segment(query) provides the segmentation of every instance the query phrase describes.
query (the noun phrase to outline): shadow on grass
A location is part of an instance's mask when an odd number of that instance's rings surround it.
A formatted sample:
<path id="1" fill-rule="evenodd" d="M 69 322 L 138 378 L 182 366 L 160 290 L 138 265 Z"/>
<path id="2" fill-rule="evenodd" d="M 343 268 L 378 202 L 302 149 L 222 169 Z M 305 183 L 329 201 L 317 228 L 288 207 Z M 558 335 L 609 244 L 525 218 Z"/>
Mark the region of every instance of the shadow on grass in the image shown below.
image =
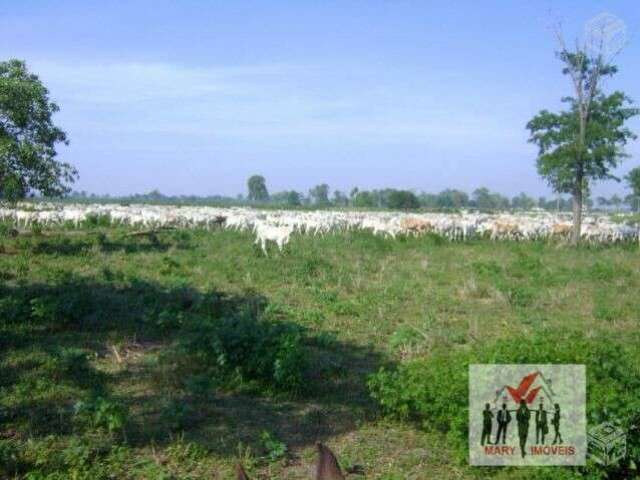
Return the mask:
<path id="1" fill-rule="evenodd" d="M 133 446 L 162 445 L 173 440 L 178 433 L 221 456 L 237 455 L 239 442 L 259 452 L 261 432 L 268 431 L 294 449 L 350 431 L 376 413 L 366 389 L 366 375 L 378 369 L 383 359 L 370 349 L 325 336 L 314 336 L 270 307 L 266 298 L 252 291 L 238 296 L 216 291 L 201 292 L 186 287 L 170 288 L 138 279 L 125 284 L 103 283 L 68 275 L 56 284 L 32 283 L 0 286 L 0 390 L 6 393 L 0 400 L 0 431 L 11 429 L 30 439 L 50 435 L 81 434 L 90 427 L 76 424 L 73 405 L 97 397 L 113 398 L 125 405 L 130 413 L 126 429 L 127 442 Z M 285 345 L 277 335 L 299 339 L 305 366 L 301 374 L 304 390 L 295 394 L 269 386 L 271 367 L 260 364 L 262 352 Z M 207 356 L 207 341 L 216 346 L 221 339 L 228 355 L 224 362 Z M 262 342 L 262 332 L 275 338 L 267 338 L 262 348 L 251 353 L 253 342 Z M 208 338 L 220 322 L 227 326 L 220 336 Z M 256 356 L 248 363 L 243 354 Z"/>
<path id="2" fill-rule="evenodd" d="M 58 235 L 49 237 L 44 236 L 38 237 L 32 237 L 29 250 L 33 254 L 55 255 L 62 256 L 74 256 L 96 250 L 107 253 L 119 252 L 130 253 L 157 252 L 163 252 L 167 251 L 171 244 L 169 242 L 162 240 L 156 235 L 146 235 L 138 237 L 132 237 L 110 238 L 99 232 L 93 236 L 93 240 L 87 240 L 87 235 L 80 238 L 67 237 Z"/>

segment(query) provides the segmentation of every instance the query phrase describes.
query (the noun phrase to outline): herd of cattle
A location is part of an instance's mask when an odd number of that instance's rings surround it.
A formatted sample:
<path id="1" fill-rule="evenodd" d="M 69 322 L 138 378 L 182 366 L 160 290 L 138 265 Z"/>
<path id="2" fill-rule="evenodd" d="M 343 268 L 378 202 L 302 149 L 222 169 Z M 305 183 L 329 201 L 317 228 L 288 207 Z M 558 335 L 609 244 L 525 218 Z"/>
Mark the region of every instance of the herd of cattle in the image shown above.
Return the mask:
<path id="1" fill-rule="evenodd" d="M 494 240 L 516 240 L 567 239 L 571 231 L 571 214 L 553 213 L 540 210 L 531 212 L 489 214 L 473 212 L 447 213 L 419 213 L 340 211 L 319 210 L 315 211 L 263 210 L 234 207 L 230 208 L 150 205 L 21 203 L 15 208 L 0 208 L 0 221 L 11 222 L 22 228 L 38 225 L 45 227 L 68 224 L 79 227 L 89 220 L 99 218 L 114 224 L 148 228 L 220 228 L 255 232 L 257 241 L 266 252 L 266 243 L 273 240 L 281 250 L 293 233 L 317 235 L 340 231 L 361 230 L 393 238 L 399 235 L 419 235 L 434 233 L 451 240 L 464 240 L 476 237 L 485 237 Z M 640 240 L 640 230 L 637 224 L 615 222 L 608 216 L 585 215 L 583 222 L 582 236 L 585 241 L 596 243 L 609 243 Z"/>

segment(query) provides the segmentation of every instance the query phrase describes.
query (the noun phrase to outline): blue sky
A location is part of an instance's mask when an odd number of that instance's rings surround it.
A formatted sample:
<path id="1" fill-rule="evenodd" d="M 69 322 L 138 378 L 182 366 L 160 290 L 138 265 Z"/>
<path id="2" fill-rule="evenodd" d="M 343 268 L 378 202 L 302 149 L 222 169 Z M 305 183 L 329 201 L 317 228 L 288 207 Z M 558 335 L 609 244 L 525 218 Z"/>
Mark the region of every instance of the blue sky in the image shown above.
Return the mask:
<path id="1" fill-rule="evenodd" d="M 431 191 L 454 187 L 470 191 L 481 185 L 512 195 L 522 191 L 537 195 L 550 193 L 535 171 L 535 147 L 527 142 L 526 122 L 541 108 L 558 108 L 560 98 L 572 92 L 553 53 L 557 46 L 548 25 L 560 17 L 568 41 L 583 33 L 585 21 L 604 11 L 624 19 L 630 42 L 617 61 L 621 72 L 606 84 L 606 89 L 621 89 L 640 102 L 640 8 L 636 0 L 616 1 L 575 0 L 559 1 L 319 1 L 65 1 L 1 0 L 0 5 L 0 58 L 21 57 L 43 79 L 61 110 L 55 119 L 69 134 L 71 146 L 60 148 L 60 157 L 74 164 L 81 172 L 77 190 L 116 194 L 148 191 L 155 188 L 170 194 L 234 194 L 245 191 L 248 175 L 263 173 L 272 192 L 290 187 L 304 192 L 321 181 L 339 189 L 392 187 Z M 633 143 L 620 174 L 640 164 L 640 142 Z M 594 194 L 624 193 L 623 186 L 610 182 L 595 187 Z M 640 120 L 630 125 L 640 134 Z"/>

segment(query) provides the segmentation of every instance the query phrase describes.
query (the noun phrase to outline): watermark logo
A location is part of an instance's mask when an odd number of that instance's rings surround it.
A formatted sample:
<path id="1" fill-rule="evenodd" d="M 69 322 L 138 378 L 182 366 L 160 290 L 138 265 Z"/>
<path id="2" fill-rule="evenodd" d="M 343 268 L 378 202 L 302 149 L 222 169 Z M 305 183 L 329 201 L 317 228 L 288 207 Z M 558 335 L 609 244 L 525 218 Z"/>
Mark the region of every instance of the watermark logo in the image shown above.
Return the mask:
<path id="1" fill-rule="evenodd" d="M 626 432 L 622 429 L 608 422 L 606 422 L 589 429 L 588 434 L 588 443 L 589 457 L 598 463 L 606 466 L 615 463 L 626 456 L 627 450 L 627 445 Z"/>
<path id="2" fill-rule="evenodd" d="M 469 441 L 470 463 L 474 465 L 498 466 L 553 465 L 584 465 L 587 451 L 586 418 L 586 382 L 584 365 L 517 365 L 475 364 L 470 366 L 469 377 Z"/>

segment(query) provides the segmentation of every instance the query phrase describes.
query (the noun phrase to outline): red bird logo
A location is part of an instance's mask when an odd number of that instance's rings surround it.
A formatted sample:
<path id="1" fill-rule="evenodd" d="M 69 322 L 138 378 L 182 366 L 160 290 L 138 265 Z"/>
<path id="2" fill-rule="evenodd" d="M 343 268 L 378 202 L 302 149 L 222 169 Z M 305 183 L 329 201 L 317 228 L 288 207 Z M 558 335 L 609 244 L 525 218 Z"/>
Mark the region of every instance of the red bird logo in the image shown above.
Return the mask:
<path id="1" fill-rule="evenodd" d="M 525 400 L 527 404 L 532 404 L 537 394 L 541 387 L 537 387 L 529 391 L 529 389 L 537 377 L 540 372 L 536 372 L 523 377 L 517 389 L 507 385 L 507 388 L 511 396 L 515 402 L 519 404 L 521 400 Z"/>

